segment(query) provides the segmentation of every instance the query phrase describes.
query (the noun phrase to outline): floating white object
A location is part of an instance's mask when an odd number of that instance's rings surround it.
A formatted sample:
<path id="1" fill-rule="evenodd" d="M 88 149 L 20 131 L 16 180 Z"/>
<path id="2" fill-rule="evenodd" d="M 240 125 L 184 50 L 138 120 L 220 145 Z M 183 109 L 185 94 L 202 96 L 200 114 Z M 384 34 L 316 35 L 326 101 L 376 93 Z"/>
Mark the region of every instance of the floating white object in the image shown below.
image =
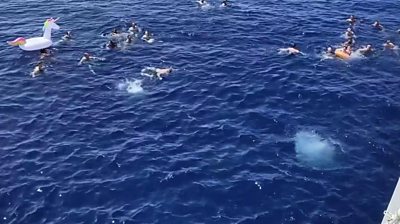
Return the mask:
<path id="1" fill-rule="evenodd" d="M 387 209 L 384 213 L 384 217 L 381 224 L 400 224 L 400 177 L 399 179 Z"/>
<path id="2" fill-rule="evenodd" d="M 32 51 L 44 49 L 50 47 L 53 43 L 51 39 L 51 33 L 52 29 L 53 29 L 57 30 L 61 28 L 56 24 L 57 19 L 50 18 L 45 21 L 43 28 L 44 33 L 42 37 L 35 37 L 27 39 L 20 37 L 16 39 L 13 41 L 8 41 L 7 43 L 12 46 L 18 46 L 23 50 L 28 51 Z"/>

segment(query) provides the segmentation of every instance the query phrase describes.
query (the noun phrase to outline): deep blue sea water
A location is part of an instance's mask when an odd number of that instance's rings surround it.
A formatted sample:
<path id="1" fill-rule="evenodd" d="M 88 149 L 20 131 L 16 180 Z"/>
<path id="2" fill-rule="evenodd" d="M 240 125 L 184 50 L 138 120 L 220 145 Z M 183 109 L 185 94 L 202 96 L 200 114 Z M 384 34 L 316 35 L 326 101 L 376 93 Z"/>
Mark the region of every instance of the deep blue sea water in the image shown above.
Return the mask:
<path id="1" fill-rule="evenodd" d="M 382 44 L 387 38 L 400 45 L 400 35 L 395 32 L 400 26 L 400 2 L 393 0 L 374 1 L 366 0 L 282 0 L 278 1 L 234 0 L 231 8 L 220 8 L 218 1 L 213 0 L 210 7 L 201 8 L 193 1 L 141 1 L 119 0 L 99 1 L 55 0 L 4 0 L 0 5 L 0 223 L 99 223 L 305 223 L 380 223 L 400 172 L 400 52 L 382 50 Z M 72 30 L 74 41 L 58 43 L 53 48 L 54 55 L 46 60 L 47 69 L 40 77 L 32 78 L 29 74 L 39 59 L 38 52 L 24 52 L 18 48 L 7 46 L 6 41 L 21 36 L 27 37 L 40 36 L 44 19 L 51 17 L 61 17 L 58 23 L 62 29 L 53 33 L 53 41 L 59 41 L 64 31 Z M 351 13 L 362 19 L 355 27 L 357 38 L 356 47 L 372 42 L 377 51 L 372 56 L 346 62 L 334 59 L 322 60 L 321 53 L 325 47 L 343 42 L 342 34 L 347 27 L 345 20 Z M 124 49 L 107 50 L 102 46 L 108 40 L 103 35 L 115 28 L 126 30 L 132 19 L 155 35 L 156 42 L 150 45 L 140 41 Z M 170 76 L 161 81 L 140 75 L 140 71 L 147 66 L 171 66 L 176 69 Z M 306 55 L 293 56 L 279 54 L 277 50 L 295 41 Z M 107 60 L 88 66 L 76 66 L 85 51 Z M 372 29 L 370 24 L 378 18 L 386 29 L 380 32 Z"/>

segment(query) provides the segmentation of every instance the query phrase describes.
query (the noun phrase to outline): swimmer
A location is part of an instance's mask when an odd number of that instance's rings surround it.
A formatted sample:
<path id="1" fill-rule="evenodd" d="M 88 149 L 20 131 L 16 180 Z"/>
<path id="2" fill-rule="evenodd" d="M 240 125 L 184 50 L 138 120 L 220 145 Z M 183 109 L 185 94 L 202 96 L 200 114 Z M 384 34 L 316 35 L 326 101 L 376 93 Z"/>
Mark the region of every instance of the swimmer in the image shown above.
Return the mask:
<path id="1" fill-rule="evenodd" d="M 354 15 L 351 15 L 346 21 L 351 25 L 353 26 L 356 22 L 356 19 Z"/>
<path id="2" fill-rule="evenodd" d="M 71 31 L 67 31 L 63 37 L 62 38 L 62 39 L 67 40 L 71 40 L 72 38 Z"/>
<path id="3" fill-rule="evenodd" d="M 138 33 L 139 32 L 139 28 L 135 22 L 133 22 L 131 26 L 128 30 L 129 32 L 134 33 Z"/>
<path id="4" fill-rule="evenodd" d="M 378 20 L 374 22 L 372 26 L 377 29 L 379 30 L 383 30 L 383 26 L 380 24 L 379 20 Z"/>
<path id="5" fill-rule="evenodd" d="M 51 52 L 46 48 L 47 49 L 41 49 L 40 52 L 40 59 L 43 59 L 47 57 L 51 56 Z"/>
<path id="6" fill-rule="evenodd" d="M 360 49 L 359 50 L 360 53 L 364 55 L 367 55 L 372 53 L 373 51 L 372 45 L 369 44 L 364 47 Z"/>
<path id="7" fill-rule="evenodd" d="M 174 70 L 171 68 L 157 68 L 156 71 L 156 75 L 161 81 L 163 78 L 163 77 L 167 76 Z"/>
<path id="8" fill-rule="evenodd" d="M 127 44 L 132 43 L 132 36 L 130 35 L 128 35 L 126 40 L 125 43 L 129 43 Z"/>
<path id="9" fill-rule="evenodd" d="M 353 38 L 355 34 L 354 33 L 351 28 L 348 28 L 345 33 L 346 38 L 349 39 Z"/>
<path id="10" fill-rule="evenodd" d="M 228 0 L 223 0 L 221 6 L 224 7 L 228 7 Z"/>
<path id="11" fill-rule="evenodd" d="M 397 33 L 400 34 L 400 29 L 399 30 L 398 28 Z"/>
<path id="12" fill-rule="evenodd" d="M 105 60 L 104 58 L 100 58 L 92 56 L 88 53 L 84 53 L 83 57 L 80 60 L 78 64 L 78 65 L 82 65 L 81 64 L 89 62 L 93 60 Z"/>
<path id="13" fill-rule="evenodd" d="M 286 49 L 288 51 L 289 55 L 295 55 L 301 53 L 296 44 L 294 43 L 292 43 L 290 47 Z"/>
<path id="14" fill-rule="evenodd" d="M 150 44 L 154 42 L 154 38 L 152 37 L 152 33 L 151 35 L 148 31 L 145 31 L 144 35 L 142 36 L 142 40 L 143 40 Z"/>
<path id="15" fill-rule="evenodd" d="M 389 40 L 388 39 L 384 45 L 385 48 L 388 49 L 392 49 L 396 48 L 396 45 Z"/>
<path id="16" fill-rule="evenodd" d="M 143 36 L 142 35 L 142 40 L 146 40 L 147 41 L 151 39 L 151 34 L 146 30 Z"/>
<path id="17" fill-rule="evenodd" d="M 45 67 L 43 62 L 39 62 L 35 67 L 31 74 L 33 76 L 31 77 L 35 77 L 37 76 L 41 73 L 44 72 Z"/>
<path id="18" fill-rule="evenodd" d="M 150 67 L 142 70 L 142 74 L 146 75 L 147 76 L 155 76 L 160 80 L 162 80 L 164 77 L 169 75 L 173 70 L 170 66 L 170 68 L 158 68 Z"/>
<path id="19" fill-rule="evenodd" d="M 197 1 L 200 5 L 204 5 L 208 4 L 206 0 L 199 0 Z"/>
<path id="20" fill-rule="evenodd" d="M 117 45 L 114 41 L 110 40 L 107 44 L 106 47 L 110 49 L 113 49 L 117 47 Z"/>
<path id="21" fill-rule="evenodd" d="M 352 49 L 350 45 L 348 45 L 344 47 L 343 50 L 346 54 L 351 55 L 352 53 Z"/>

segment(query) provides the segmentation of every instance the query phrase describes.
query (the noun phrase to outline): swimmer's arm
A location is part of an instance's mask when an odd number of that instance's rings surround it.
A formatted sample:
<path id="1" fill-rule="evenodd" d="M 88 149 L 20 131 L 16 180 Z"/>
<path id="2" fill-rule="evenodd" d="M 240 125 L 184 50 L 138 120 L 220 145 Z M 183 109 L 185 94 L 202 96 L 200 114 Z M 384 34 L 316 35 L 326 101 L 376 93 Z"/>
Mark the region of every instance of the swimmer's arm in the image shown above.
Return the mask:
<path id="1" fill-rule="evenodd" d="M 78 65 L 82 65 L 86 60 L 84 57 L 82 58 L 81 59 L 78 64 Z"/>

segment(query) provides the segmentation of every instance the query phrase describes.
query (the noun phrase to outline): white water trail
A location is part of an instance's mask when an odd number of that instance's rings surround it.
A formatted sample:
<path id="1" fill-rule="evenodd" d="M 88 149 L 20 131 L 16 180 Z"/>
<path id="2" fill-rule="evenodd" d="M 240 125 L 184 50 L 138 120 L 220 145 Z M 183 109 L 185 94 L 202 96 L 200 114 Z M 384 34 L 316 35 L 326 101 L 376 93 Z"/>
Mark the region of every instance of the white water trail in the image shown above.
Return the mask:
<path id="1" fill-rule="evenodd" d="M 122 82 L 117 84 L 117 89 L 123 91 L 125 91 L 132 94 L 140 94 L 144 93 L 144 90 L 142 86 L 142 80 L 130 80 L 126 79 L 126 80 Z"/>
<path id="2" fill-rule="evenodd" d="M 323 168 L 331 166 L 334 164 L 335 155 L 338 151 L 339 143 L 331 139 L 326 139 L 322 137 L 316 133 L 307 131 L 301 131 L 296 134 L 294 139 L 295 143 L 295 149 L 297 158 L 301 161 L 309 165 L 314 167 Z"/>

